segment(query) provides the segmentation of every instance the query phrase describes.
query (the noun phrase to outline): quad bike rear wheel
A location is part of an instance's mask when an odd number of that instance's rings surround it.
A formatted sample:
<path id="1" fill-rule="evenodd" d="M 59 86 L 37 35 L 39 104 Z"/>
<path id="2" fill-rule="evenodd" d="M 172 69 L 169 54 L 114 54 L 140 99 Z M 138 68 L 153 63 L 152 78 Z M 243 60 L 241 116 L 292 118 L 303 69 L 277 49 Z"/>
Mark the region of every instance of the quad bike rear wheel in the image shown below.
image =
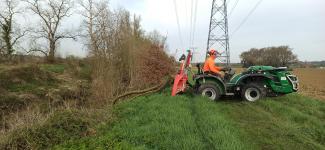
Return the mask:
<path id="1" fill-rule="evenodd" d="M 257 83 L 251 83 L 246 85 L 245 85 L 241 93 L 241 96 L 244 100 L 252 102 L 256 101 L 266 96 L 266 90 L 261 84 Z"/>
<path id="2" fill-rule="evenodd" d="M 214 101 L 218 100 L 221 96 L 221 93 L 219 89 L 216 85 L 212 84 L 203 84 L 199 87 L 198 92 L 198 93 L 202 95 L 204 97 L 206 97 L 213 101 Z"/>

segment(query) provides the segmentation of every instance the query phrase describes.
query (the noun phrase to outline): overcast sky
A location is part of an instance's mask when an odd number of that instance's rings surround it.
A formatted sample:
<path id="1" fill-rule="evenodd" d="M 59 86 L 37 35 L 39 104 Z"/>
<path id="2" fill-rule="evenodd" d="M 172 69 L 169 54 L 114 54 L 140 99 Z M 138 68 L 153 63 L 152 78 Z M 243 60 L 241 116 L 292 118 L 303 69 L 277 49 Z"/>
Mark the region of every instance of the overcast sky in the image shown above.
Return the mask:
<path id="1" fill-rule="evenodd" d="M 240 53 L 251 48 L 259 48 L 271 46 L 289 45 L 301 61 L 325 60 L 325 0 L 263 0 L 259 6 L 242 27 L 234 35 L 230 35 L 230 44 L 231 62 L 237 62 L 241 61 L 239 57 Z M 184 50 L 191 46 L 189 43 L 190 21 L 190 16 L 191 0 L 177 0 L 179 18 L 180 18 L 181 33 L 184 43 L 183 45 L 181 44 L 178 31 L 173 0 L 110 0 L 110 7 L 114 9 L 122 7 L 142 17 L 142 27 L 147 31 L 157 30 L 164 35 L 168 36 L 167 43 L 169 47 L 169 55 L 175 55 L 175 49 L 180 49 Z M 196 28 L 194 46 L 198 48 L 195 57 L 195 61 L 203 61 L 207 42 L 210 13 L 212 0 L 198 0 Z M 229 33 L 233 32 L 259 0 L 239 0 L 238 4 L 231 16 L 229 16 Z M 84 50 L 80 50 L 81 46 L 72 42 L 66 41 L 61 44 L 61 55 L 78 54 L 82 56 L 87 54 Z M 71 23 L 64 26 L 78 27 L 78 20 Z M 237 0 L 229 0 L 228 8 L 231 9 Z M 178 56 L 185 51 L 178 51 Z"/>

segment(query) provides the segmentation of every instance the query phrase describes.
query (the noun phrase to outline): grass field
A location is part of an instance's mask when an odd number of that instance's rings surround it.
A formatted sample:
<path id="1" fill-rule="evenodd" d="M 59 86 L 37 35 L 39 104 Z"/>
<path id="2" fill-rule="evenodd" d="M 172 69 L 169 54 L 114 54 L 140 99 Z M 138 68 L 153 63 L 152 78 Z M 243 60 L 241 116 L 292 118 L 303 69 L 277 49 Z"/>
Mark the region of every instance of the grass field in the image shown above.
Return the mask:
<path id="1" fill-rule="evenodd" d="M 174 97 L 170 97 L 168 90 L 162 93 L 138 98 L 119 104 L 114 111 L 116 118 L 110 125 L 102 125 L 95 136 L 87 137 L 76 140 L 68 141 L 61 145 L 56 146 L 55 149 L 325 149 L 325 103 L 320 101 L 295 94 L 285 96 L 271 99 L 264 99 L 255 103 L 250 103 L 237 100 L 223 100 L 219 102 L 212 102 L 204 98 L 188 95 Z"/>
<path id="2" fill-rule="evenodd" d="M 76 106 L 83 104 L 82 94 L 88 82 L 78 82 L 90 80 L 88 68 L 79 71 L 68 65 L 59 64 L 53 65 L 0 67 L 0 79 L 3 84 L 0 88 L 5 95 L 0 95 L 0 108 L 6 108 L 17 107 L 17 111 L 23 114 L 28 111 L 33 104 L 38 104 L 44 114 L 49 110 L 47 105 L 43 107 L 40 102 L 44 103 L 48 99 L 57 98 L 57 104 L 63 103 L 67 108 L 52 113 L 35 124 L 31 123 L 35 117 L 32 112 L 30 115 L 32 119 L 30 123 L 27 116 L 27 124 L 10 120 L 1 119 L 0 123 L 3 127 L 3 133 L 0 137 L 0 149 L 128 149 L 325 149 L 325 101 L 321 101 L 325 82 L 322 77 L 325 71 L 318 69 L 297 69 L 293 71 L 300 78 L 301 88 L 300 93 L 274 98 L 267 98 L 254 103 L 248 103 L 232 97 L 227 98 L 217 102 L 212 102 L 204 98 L 187 93 L 181 96 L 171 97 L 169 88 L 163 92 L 124 101 L 117 105 L 111 112 L 111 107 L 88 109 Z M 5 119 L 15 115 L 13 109 L 7 109 L 9 113 L 1 113 Z M 31 103 L 26 103 L 27 98 L 31 99 Z M 241 72 L 242 68 L 236 68 L 237 72 Z M 14 132 L 6 132 L 8 127 Z M 16 130 L 16 124 L 21 124 Z M 47 97 L 48 93 L 53 94 Z M 23 116 L 20 120 L 26 119 Z M 11 107 L 2 107 L 7 105 Z"/>

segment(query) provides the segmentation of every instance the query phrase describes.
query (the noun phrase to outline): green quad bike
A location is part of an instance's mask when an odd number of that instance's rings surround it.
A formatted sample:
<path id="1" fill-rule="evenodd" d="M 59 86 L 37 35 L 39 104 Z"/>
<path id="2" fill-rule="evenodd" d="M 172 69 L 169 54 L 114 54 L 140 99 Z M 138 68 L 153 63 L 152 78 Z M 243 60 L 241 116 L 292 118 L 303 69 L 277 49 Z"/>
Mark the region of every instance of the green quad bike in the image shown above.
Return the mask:
<path id="1" fill-rule="evenodd" d="M 251 102 L 256 101 L 266 96 L 275 96 L 282 95 L 298 91 L 298 78 L 294 75 L 290 73 L 286 67 L 281 67 L 277 68 L 269 66 L 251 66 L 245 71 L 235 76 L 235 71 L 230 68 L 225 68 L 221 70 L 225 72 L 225 75 L 223 79 L 218 76 L 213 75 L 204 73 L 199 65 L 197 65 L 198 71 L 195 75 L 193 75 L 194 84 L 190 84 L 188 81 L 189 72 L 192 72 L 190 63 L 192 58 L 192 54 L 189 50 L 187 56 L 183 55 L 180 60 L 182 65 L 179 71 L 176 75 L 174 81 L 171 95 L 174 96 L 178 94 L 186 91 L 187 87 L 192 87 L 195 92 L 212 100 L 218 100 L 222 96 L 229 96 L 227 95 L 239 96 L 243 99 Z"/>
<path id="2" fill-rule="evenodd" d="M 290 73 L 286 67 L 277 68 L 269 66 L 251 66 L 245 71 L 235 76 L 235 71 L 230 68 L 225 68 L 221 70 L 225 72 L 224 80 L 218 76 L 203 73 L 199 65 L 198 68 L 198 74 L 194 75 L 193 79 L 195 83 L 193 87 L 197 92 L 203 96 L 207 97 L 212 100 L 218 100 L 221 96 L 228 95 L 236 95 L 241 96 L 244 100 L 251 101 L 256 101 L 266 96 L 273 96 L 282 95 L 298 91 L 298 78 Z"/>

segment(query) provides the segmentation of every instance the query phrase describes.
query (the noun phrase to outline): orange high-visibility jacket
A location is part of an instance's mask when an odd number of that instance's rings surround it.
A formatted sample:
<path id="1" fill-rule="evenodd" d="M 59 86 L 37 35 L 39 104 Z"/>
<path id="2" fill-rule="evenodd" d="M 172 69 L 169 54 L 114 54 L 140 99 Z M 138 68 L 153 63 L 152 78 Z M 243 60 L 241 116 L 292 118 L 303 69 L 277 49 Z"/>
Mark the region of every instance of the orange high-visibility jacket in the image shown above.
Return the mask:
<path id="1" fill-rule="evenodd" d="M 209 72 L 209 71 L 219 74 L 221 69 L 220 67 L 215 66 L 215 62 L 213 58 L 210 56 L 205 62 L 203 69 L 204 72 Z"/>

